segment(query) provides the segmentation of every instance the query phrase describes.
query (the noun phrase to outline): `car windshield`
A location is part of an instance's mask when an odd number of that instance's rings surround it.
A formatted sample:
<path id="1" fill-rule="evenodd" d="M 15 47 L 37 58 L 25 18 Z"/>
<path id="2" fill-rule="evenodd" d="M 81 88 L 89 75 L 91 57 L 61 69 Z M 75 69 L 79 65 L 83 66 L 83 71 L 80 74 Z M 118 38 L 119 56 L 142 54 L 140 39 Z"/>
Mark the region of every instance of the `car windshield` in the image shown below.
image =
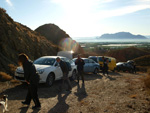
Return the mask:
<path id="1" fill-rule="evenodd" d="M 89 59 L 91 59 L 95 61 L 96 63 L 97 61 L 97 57 L 89 57 Z"/>
<path id="2" fill-rule="evenodd" d="M 36 60 L 35 59 L 34 64 L 45 65 L 53 65 L 55 63 L 56 59 L 54 58 L 40 58 Z"/>

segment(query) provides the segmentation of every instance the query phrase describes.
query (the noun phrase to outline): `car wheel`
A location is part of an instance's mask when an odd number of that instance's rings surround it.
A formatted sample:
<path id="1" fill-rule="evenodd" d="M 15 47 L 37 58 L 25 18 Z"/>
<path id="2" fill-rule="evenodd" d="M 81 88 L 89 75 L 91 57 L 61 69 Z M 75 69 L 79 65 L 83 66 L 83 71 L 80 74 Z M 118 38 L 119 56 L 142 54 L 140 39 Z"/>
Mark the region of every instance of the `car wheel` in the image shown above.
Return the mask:
<path id="1" fill-rule="evenodd" d="M 76 80 L 77 74 L 75 70 L 72 72 L 72 76 L 69 78 L 72 80 Z"/>
<path id="2" fill-rule="evenodd" d="M 98 73 L 98 69 L 96 68 L 95 67 L 94 74 L 97 74 Z"/>
<path id="3" fill-rule="evenodd" d="M 47 86 L 52 86 L 54 82 L 55 77 L 53 73 L 50 73 L 47 78 L 46 81 Z"/>

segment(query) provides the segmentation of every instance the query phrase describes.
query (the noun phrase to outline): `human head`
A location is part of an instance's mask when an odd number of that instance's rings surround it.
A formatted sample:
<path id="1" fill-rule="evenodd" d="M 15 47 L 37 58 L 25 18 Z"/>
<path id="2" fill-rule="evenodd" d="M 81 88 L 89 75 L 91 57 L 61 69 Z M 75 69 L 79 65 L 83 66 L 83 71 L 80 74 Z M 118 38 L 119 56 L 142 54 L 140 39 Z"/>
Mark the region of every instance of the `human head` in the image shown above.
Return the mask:
<path id="1" fill-rule="evenodd" d="M 80 55 L 78 55 L 77 58 L 80 59 Z"/>
<path id="2" fill-rule="evenodd" d="M 105 59 L 103 55 L 102 57 L 103 61 Z"/>
<path id="3" fill-rule="evenodd" d="M 29 59 L 27 55 L 23 53 L 22 53 L 20 54 L 19 55 L 18 60 L 18 64 L 21 65 L 23 65 L 24 61 L 25 62 Z"/>
<path id="4" fill-rule="evenodd" d="M 59 63 L 61 59 L 59 58 L 61 57 L 57 57 L 56 60 L 58 63 Z"/>

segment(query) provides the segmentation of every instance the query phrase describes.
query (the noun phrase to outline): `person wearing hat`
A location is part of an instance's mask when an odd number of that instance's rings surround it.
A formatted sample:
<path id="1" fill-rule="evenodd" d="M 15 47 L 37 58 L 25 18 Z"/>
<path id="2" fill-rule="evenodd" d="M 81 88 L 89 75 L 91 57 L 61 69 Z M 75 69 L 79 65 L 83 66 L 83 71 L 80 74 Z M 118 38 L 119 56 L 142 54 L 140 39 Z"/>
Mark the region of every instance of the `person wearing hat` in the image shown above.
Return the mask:
<path id="1" fill-rule="evenodd" d="M 33 99 L 35 106 L 32 107 L 32 109 L 37 109 L 41 108 L 41 104 L 40 104 L 37 92 L 38 88 L 39 79 L 39 75 L 37 74 L 36 69 L 33 63 L 31 62 L 26 54 L 22 53 L 23 54 L 19 54 L 18 60 L 18 64 L 22 66 L 24 71 L 24 76 L 25 80 L 28 85 L 28 90 L 25 101 L 22 102 L 22 104 L 26 105 L 30 105 L 31 99 Z"/>

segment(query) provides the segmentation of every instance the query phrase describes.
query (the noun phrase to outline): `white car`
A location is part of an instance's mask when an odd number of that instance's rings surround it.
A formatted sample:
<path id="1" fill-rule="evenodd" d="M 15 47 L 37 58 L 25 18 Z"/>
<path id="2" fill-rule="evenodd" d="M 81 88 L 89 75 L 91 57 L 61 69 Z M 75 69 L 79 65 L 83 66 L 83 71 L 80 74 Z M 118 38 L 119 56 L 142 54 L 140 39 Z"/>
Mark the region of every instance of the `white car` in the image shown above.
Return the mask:
<path id="1" fill-rule="evenodd" d="M 56 59 L 58 56 L 45 56 L 39 58 L 33 62 L 36 68 L 36 69 L 40 76 L 40 83 L 45 83 L 49 86 L 53 86 L 51 85 L 53 84 L 55 80 L 59 80 L 62 79 L 62 72 L 60 67 L 56 61 Z M 61 59 L 64 61 L 69 62 L 71 64 L 72 70 L 70 71 L 69 72 L 68 76 L 72 79 L 74 79 L 72 80 L 76 79 L 77 67 L 73 61 L 65 57 L 63 57 L 59 56 L 60 58 Z M 15 77 L 16 79 L 21 81 L 24 82 L 24 73 L 22 67 L 18 67 L 15 72 Z"/>

